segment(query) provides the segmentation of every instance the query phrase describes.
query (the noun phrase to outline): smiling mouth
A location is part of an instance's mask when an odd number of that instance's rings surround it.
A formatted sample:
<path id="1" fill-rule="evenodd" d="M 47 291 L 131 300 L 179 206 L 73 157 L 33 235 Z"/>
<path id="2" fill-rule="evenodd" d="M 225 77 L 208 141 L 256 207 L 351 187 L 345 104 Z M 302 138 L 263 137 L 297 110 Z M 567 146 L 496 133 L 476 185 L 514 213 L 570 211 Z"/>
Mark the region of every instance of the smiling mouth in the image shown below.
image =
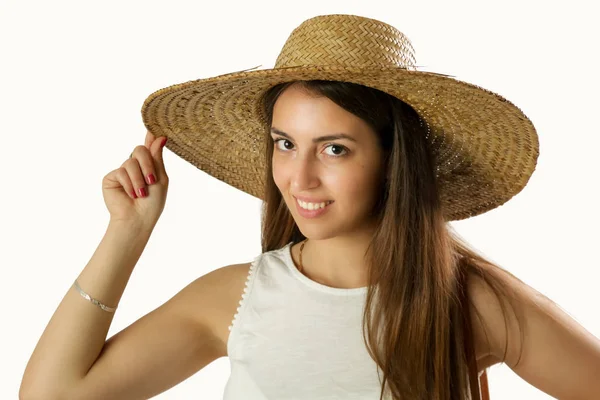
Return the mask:
<path id="1" fill-rule="evenodd" d="M 317 203 L 304 202 L 296 198 L 295 199 L 297 203 L 302 209 L 310 211 L 317 210 L 323 208 L 334 202 L 332 201 L 328 201 Z"/>

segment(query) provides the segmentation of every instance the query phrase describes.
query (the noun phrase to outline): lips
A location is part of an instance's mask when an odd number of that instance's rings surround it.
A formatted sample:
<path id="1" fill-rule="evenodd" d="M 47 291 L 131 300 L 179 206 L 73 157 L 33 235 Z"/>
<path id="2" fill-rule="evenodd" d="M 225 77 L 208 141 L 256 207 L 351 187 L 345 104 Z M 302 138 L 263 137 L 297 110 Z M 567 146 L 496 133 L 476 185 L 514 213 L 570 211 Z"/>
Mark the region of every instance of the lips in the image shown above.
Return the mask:
<path id="1" fill-rule="evenodd" d="M 306 203 L 302 201 L 298 200 L 297 199 L 297 204 L 304 209 L 309 211 L 318 209 L 323 208 L 329 205 L 333 201 L 325 201 L 318 203 Z"/>
<path id="2" fill-rule="evenodd" d="M 300 196 L 291 196 L 306 203 L 319 203 L 331 201 L 332 200 L 326 199 L 318 199 Z"/>
<path id="3" fill-rule="evenodd" d="M 302 208 L 298 200 L 295 200 L 297 210 L 300 215 L 301 216 L 305 218 L 314 218 L 318 217 L 322 215 L 329 210 L 331 206 L 334 202 L 332 201 L 325 201 L 326 205 L 324 207 L 320 207 L 316 209 L 311 210 Z"/>

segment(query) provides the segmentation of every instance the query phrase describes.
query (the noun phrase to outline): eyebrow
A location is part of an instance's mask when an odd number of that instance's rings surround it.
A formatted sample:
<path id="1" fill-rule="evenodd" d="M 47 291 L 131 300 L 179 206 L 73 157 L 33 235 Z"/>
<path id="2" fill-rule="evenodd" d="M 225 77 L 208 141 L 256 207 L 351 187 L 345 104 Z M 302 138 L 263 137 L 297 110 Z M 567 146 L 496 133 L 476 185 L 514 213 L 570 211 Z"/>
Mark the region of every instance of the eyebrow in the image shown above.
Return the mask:
<path id="1" fill-rule="evenodd" d="M 313 143 L 318 143 L 320 142 L 340 139 L 347 139 L 356 143 L 356 139 L 349 135 L 344 133 L 337 133 L 335 134 L 327 135 L 314 138 L 312 140 Z M 280 135 L 289 139 L 293 139 L 290 135 L 276 128 L 271 127 L 271 133 L 274 133 Z"/>

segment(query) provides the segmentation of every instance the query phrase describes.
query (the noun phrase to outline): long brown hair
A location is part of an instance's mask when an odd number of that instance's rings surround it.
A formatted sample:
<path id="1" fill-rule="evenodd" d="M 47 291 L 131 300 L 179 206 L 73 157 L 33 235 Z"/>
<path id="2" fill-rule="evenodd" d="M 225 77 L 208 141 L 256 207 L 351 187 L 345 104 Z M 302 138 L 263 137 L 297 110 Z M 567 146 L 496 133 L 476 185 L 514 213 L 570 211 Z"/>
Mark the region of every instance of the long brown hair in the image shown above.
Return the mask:
<path id="1" fill-rule="evenodd" d="M 480 399 L 479 387 L 475 371 L 469 369 L 469 357 L 474 357 L 469 314 L 465 298 L 467 278 L 473 274 L 480 277 L 499 295 L 511 299 L 507 278 L 517 279 L 507 271 L 487 260 L 472 249 L 451 229 L 443 215 L 435 177 L 433 159 L 425 139 L 425 125 L 414 109 L 404 102 L 383 92 L 357 84 L 335 81 L 298 81 L 278 84 L 263 96 L 263 112 L 269 127 L 272 122 L 274 104 L 281 93 L 292 84 L 299 84 L 314 94 L 325 96 L 341 107 L 367 122 L 377 134 L 385 155 L 385 173 L 377 204 L 373 212 L 377 227 L 367 251 L 369 265 L 367 294 L 363 317 L 363 338 L 370 355 L 383 373 L 380 400 L 388 390 L 395 399 Z M 266 140 L 265 199 L 262 212 L 262 252 L 278 249 L 291 241 L 295 244 L 305 239 L 296 224 L 272 176 L 273 143 L 267 129 Z M 505 303 L 500 302 L 506 320 Z"/>

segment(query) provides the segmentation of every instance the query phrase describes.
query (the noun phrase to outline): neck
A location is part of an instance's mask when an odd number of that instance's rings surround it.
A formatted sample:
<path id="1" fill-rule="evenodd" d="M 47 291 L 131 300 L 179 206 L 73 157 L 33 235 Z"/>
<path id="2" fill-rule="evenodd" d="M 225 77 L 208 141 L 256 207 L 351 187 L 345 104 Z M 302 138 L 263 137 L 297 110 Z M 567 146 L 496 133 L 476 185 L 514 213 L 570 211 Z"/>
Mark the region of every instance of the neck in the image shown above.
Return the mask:
<path id="1" fill-rule="evenodd" d="M 296 245 L 297 249 L 298 269 L 309 278 L 324 285 L 337 288 L 355 288 L 367 286 L 367 277 L 368 267 L 365 257 L 367 247 L 372 236 L 370 232 L 366 234 L 347 236 L 339 236 L 322 240 L 310 239 Z M 303 244 L 302 255 L 300 264 L 300 248 Z"/>

